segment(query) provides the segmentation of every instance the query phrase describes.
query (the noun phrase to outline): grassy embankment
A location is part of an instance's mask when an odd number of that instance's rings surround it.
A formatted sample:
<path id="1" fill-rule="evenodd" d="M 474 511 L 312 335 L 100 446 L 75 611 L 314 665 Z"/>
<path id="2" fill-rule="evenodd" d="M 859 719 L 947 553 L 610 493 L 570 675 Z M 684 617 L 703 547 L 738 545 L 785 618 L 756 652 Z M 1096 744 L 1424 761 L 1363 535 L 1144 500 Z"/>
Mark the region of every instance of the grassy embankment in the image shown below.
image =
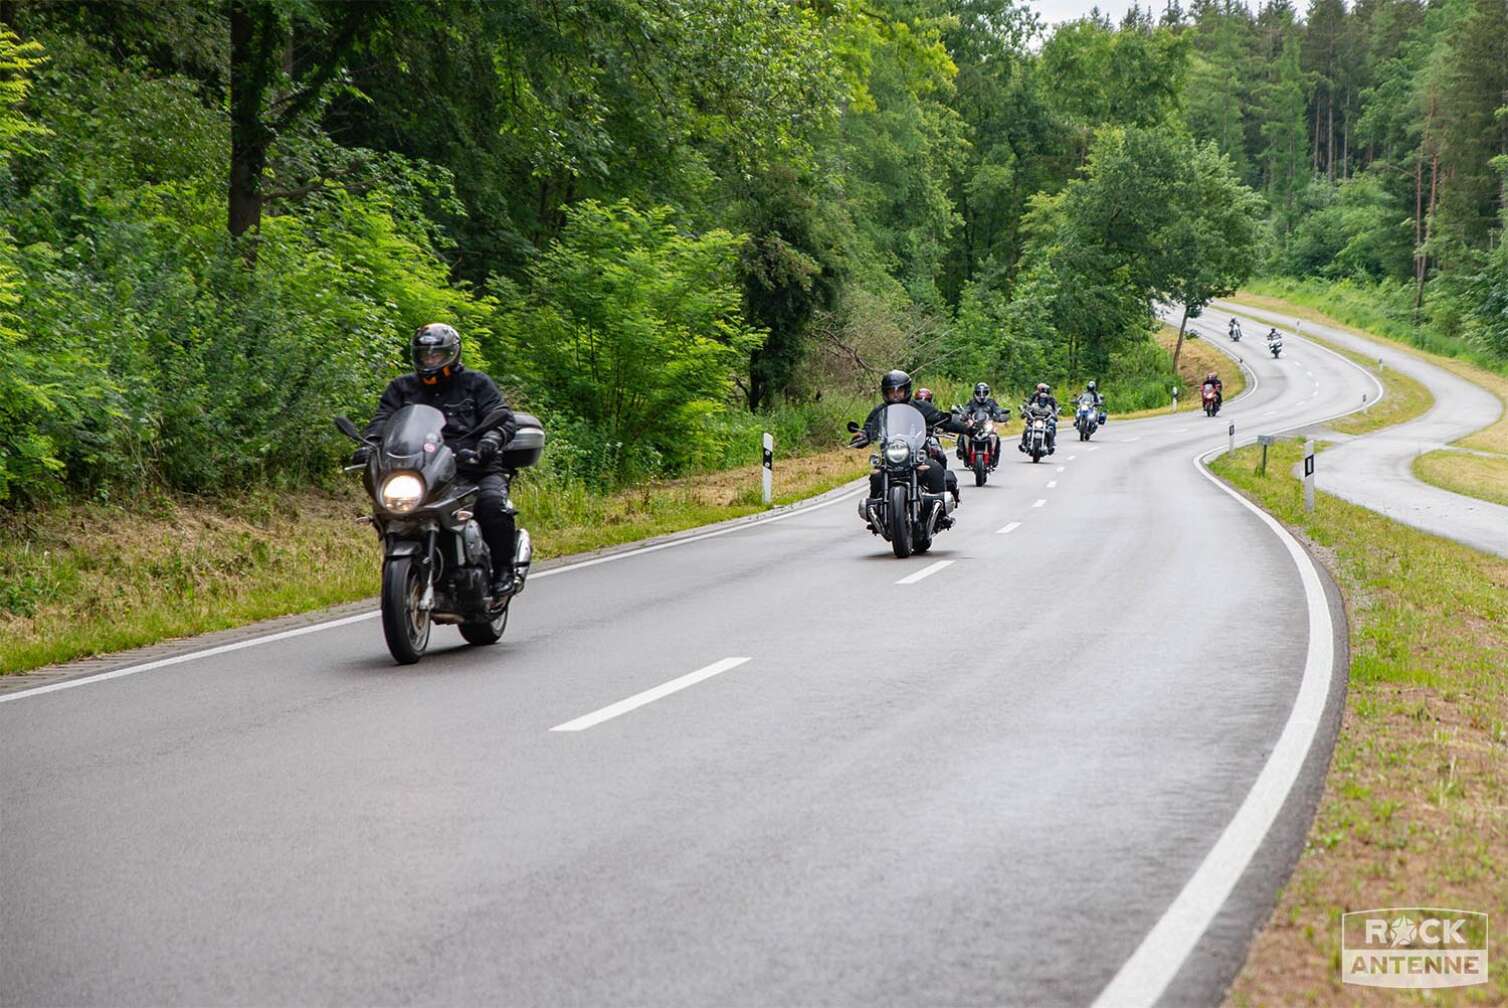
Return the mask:
<path id="1" fill-rule="evenodd" d="M 1245 292 L 1232 300 L 1332 325 L 1393 345 L 1491 391 L 1504 402 L 1505 412 L 1498 422 L 1455 443 L 1462 451 L 1444 450 L 1424 454 L 1414 462 L 1414 472 L 1421 480 L 1458 493 L 1508 505 L 1508 375 L 1458 341 L 1434 339 L 1422 347 L 1409 338 L 1409 331 L 1365 298 L 1362 293 L 1346 285 L 1324 285 L 1277 280 L 1253 283 L 1253 292 Z M 1331 314 L 1321 313 L 1316 307 L 1324 306 Z M 1386 382 L 1391 372 L 1383 373 Z"/>
<path id="2" fill-rule="evenodd" d="M 1321 801 L 1302 855 L 1230 995 L 1235 1006 L 1429 1003 L 1496 1004 L 1508 1003 L 1508 960 L 1497 942 L 1490 985 L 1424 994 L 1343 986 L 1339 981 L 1339 915 L 1346 910 L 1421 903 L 1482 911 L 1499 921 L 1508 919 L 1508 888 L 1503 885 L 1503 866 L 1508 864 L 1508 583 L 1508 562 L 1398 524 L 1322 493 L 1313 516 L 1302 511 L 1301 483 L 1290 475 L 1302 452 L 1297 442 L 1275 444 L 1265 477 L 1254 473 L 1260 449 L 1248 448 L 1215 462 L 1213 470 L 1292 528 L 1327 562 L 1347 600 L 1352 658 L 1344 719 Z"/>
<path id="3" fill-rule="evenodd" d="M 370 526 L 356 522 L 368 506 L 354 479 L 338 492 L 257 490 L 242 497 L 213 500 L 162 497 L 123 507 L 72 505 L 12 514 L 0 521 L 0 674 L 11 674 L 75 658 L 129 648 L 369 597 L 377 592 L 380 554 Z M 544 484 L 524 475 L 513 496 L 534 539 L 537 558 L 548 558 L 620 544 L 762 511 L 758 466 L 742 467 L 600 495 L 579 484 Z M 841 449 L 777 461 L 773 488 L 777 504 L 789 503 L 839 486 L 868 470 L 865 453 Z"/>

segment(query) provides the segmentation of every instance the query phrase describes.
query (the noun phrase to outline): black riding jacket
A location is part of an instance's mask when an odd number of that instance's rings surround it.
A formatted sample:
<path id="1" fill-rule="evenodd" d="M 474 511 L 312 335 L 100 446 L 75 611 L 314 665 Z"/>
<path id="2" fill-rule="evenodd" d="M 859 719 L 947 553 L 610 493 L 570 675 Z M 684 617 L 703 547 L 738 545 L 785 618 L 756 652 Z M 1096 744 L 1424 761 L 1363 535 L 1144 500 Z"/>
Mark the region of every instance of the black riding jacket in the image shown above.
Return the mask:
<path id="1" fill-rule="evenodd" d="M 482 372 L 469 370 L 457 364 L 455 373 L 450 379 L 440 379 L 433 385 L 426 384 L 415 374 L 405 374 L 391 381 L 381 396 L 376 412 L 364 431 L 366 437 L 379 436 L 389 416 L 405 406 L 423 404 L 438 408 L 446 417 L 443 435 L 452 448 L 475 446 L 480 436 L 488 431 L 474 430 L 486 415 L 499 408 L 504 410 L 504 418 L 490 427 L 501 435 L 500 445 L 506 445 L 517 429 L 514 417 L 492 379 Z M 500 461 L 495 460 L 480 470 L 486 472 L 502 472 Z"/>
<path id="2" fill-rule="evenodd" d="M 992 420 L 1001 421 L 1008 419 L 1008 412 L 992 397 L 982 402 L 972 398 L 964 405 L 965 414 L 971 414 L 975 411 L 988 411 Z"/>
<path id="3" fill-rule="evenodd" d="M 906 402 L 922 413 L 929 430 L 939 427 L 951 433 L 961 433 L 968 429 L 963 421 L 938 409 L 931 403 L 921 400 L 911 399 Z M 871 411 L 863 425 L 863 431 L 868 442 L 874 442 L 879 436 L 880 419 L 886 407 L 900 403 L 882 403 Z"/>

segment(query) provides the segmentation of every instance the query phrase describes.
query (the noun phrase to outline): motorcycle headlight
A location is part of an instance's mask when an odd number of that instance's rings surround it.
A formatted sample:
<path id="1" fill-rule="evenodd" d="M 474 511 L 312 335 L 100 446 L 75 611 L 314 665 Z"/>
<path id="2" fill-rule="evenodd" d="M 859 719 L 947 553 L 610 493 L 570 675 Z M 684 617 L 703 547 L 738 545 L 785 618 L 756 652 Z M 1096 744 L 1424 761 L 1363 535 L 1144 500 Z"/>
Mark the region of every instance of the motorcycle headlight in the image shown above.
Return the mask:
<path id="1" fill-rule="evenodd" d="M 1034 429 L 1040 430 L 1044 430 L 1046 425 L 1044 420 L 1038 420 L 1034 422 Z"/>
<path id="2" fill-rule="evenodd" d="M 380 490 L 380 499 L 386 509 L 398 512 L 410 511 L 417 507 L 423 498 L 425 489 L 422 479 L 414 473 L 398 472 L 387 477 Z"/>
<path id="3" fill-rule="evenodd" d="M 885 446 L 885 457 L 891 464 L 902 464 L 910 458 L 911 452 L 910 447 L 903 438 L 893 438 Z"/>

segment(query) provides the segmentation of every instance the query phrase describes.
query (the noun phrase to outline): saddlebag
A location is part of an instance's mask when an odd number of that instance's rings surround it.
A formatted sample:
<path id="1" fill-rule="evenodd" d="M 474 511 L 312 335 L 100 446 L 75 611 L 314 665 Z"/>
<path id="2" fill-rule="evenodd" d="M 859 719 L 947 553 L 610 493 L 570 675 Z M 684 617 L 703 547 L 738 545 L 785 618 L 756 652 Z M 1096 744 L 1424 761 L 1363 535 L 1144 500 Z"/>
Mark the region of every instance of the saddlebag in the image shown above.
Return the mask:
<path id="1" fill-rule="evenodd" d="M 506 469 L 517 470 L 536 464 L 540 459 L 545 446 L 545 433 L 541 420 L 530 414 L 519 412 L 514 414 L 517 427 L 515 434 L 503 449 L 500 456 L 501 463 Z"/>

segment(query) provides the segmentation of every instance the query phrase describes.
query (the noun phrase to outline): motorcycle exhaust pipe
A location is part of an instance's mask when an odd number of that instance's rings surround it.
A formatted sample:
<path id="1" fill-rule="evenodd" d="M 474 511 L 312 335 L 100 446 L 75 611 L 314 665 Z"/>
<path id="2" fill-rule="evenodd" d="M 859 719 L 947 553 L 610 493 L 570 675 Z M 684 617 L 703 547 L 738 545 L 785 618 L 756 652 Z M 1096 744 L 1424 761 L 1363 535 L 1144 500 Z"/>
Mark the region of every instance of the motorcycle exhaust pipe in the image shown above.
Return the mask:
<path id="1" fill-rule="evenodd" d="M 529 532 L 524 529 L 518 529 L 517 538 L 513 563 L 516 586 L 515 594 L 522 593 L 530 568 L 532 559 L 532 542 Z"/>

